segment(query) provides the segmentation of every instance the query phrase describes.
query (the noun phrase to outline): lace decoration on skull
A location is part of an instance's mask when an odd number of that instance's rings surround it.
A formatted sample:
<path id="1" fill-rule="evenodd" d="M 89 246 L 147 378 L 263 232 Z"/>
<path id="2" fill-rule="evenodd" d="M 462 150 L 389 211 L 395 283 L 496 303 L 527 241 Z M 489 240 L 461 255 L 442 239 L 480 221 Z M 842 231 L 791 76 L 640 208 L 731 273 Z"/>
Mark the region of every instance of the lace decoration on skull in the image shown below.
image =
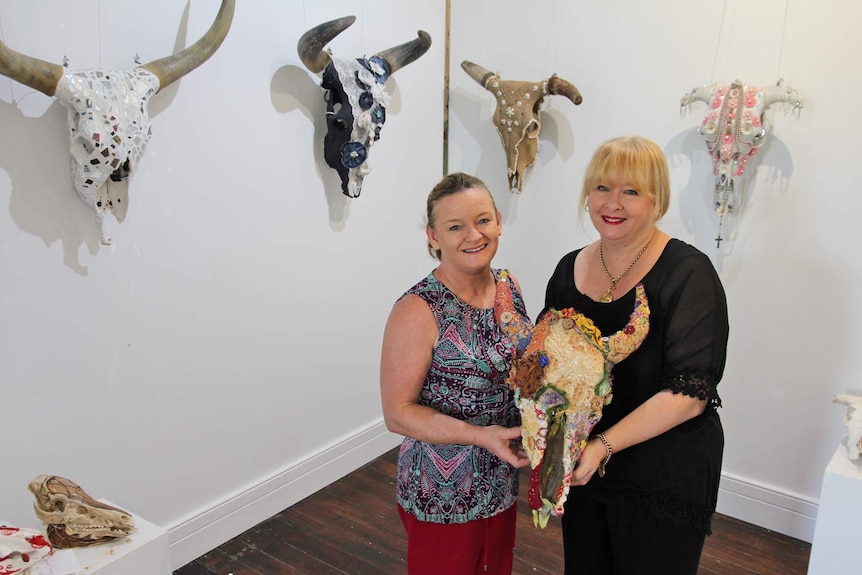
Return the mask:
<path id="1" fill-rule="evenodd" d="M 364 177 L 372 170 L 367 160 L 370 149 L 379 138 L 382 127 L 386 120 L 386 110 L 391 97 L 385 90 L 384 85 L 390 74 L 389 64 L 380 58 L 339 59 L 332 56 L 330 65 L 337 75 L 337 84 L 331 82 L 331 74 L 324 74 L 323 87 L 330 91 L 327 115 L 331 121 L 325 143 L 327 163 L 342 174 L 346 167 L 347 178 L 342 177 L 343 189 L 349 197 L 359 197 Z M 340 110 L 345 105 L 344 98 L 349 109 Z M 334 105 L 341 104 L 338 110 Z"/>
<path id="2" fill-rule="evenodd" d="M 636 302 L 628 322 L 624 329 L 605 337 L 590 319 L 572 308 L 548 311 L 535 326 L 524 325 L 513 311 L 512 297 L 507 277 L 501 274 L 495 299 L 495 313 L 502 331 L 510 337 L 519 352 L 513 361 L 508 381 L 515 394 L 515 400 L 522 416 L 522 439 L 531 467 L 528 503 L 533 512 L 534 524 L 545 528 L 551 515 L 562 516 L 573 472 L 592 430 L 601 417 L 603 409 L 612 399 L 612 367 L 639 348 L 649 332 L 649 303 L 642 283 L 636 286 Z"/>

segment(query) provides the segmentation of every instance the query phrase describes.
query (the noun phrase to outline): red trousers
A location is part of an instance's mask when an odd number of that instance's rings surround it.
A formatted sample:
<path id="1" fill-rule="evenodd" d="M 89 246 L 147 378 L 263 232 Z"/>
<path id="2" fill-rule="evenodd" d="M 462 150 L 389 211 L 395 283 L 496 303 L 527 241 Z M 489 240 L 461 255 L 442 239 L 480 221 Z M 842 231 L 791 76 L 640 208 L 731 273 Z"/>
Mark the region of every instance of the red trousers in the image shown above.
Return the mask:
<path id="1" fill-rule="evenodd" d="M 512 569 L 517 511 L 517 504 L 492 517 L 458 524 L 442 524 L 421 521 L 398 506 L 399 514 L 407 532 L 407 575 L 511 575 Z"/>

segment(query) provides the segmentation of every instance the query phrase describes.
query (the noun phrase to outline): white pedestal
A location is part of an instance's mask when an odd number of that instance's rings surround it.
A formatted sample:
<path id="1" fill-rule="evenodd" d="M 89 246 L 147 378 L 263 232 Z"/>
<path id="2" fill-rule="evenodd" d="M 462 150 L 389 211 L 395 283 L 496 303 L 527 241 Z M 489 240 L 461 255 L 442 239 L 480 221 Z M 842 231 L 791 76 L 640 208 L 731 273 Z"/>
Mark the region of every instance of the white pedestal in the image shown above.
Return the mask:
<path id="1" fill-rule="evenodd" d="M 132 513 L 136 530 L 131 534 L 117 541 L 89 546 L 64 549 L 55 549 L 55 554 L 31 567 L 28 571 L 36 575 L 172 575 L 168 535 L 166 530 Z M 112 503 L 100 498 L 99 501 L 117 507 Z"/>
<path id="2" fill-rule="evenodd" d="M 835 452 L 825 471 L 819 503 L 809 564 L 808 575 L 836 575 L 862 572 L 862 563 L 860 529 L 862 522 L 862 459 L 851 461 L 847 456 L 846 446 L 842 444 Z"/>
<path id="3" fill-rule="evenodd" d="M 168 535 L 166 530 L 133 514 L 136 530 L 128 536 L 113 542 L 75 549 L 75 554 L 85 574 L 106 575 L 171 575 L 171 566 Z M 99 500 L 110 505 L 114 504 L 104 500 Z"/>

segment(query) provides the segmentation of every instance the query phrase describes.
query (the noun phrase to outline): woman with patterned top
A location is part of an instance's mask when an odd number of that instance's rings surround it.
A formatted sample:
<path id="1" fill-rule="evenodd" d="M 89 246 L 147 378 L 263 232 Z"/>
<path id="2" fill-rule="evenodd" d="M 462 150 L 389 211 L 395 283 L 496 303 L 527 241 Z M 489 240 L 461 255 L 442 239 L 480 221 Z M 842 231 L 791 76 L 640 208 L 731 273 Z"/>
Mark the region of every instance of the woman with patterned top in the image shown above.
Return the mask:
<path id="1" fill-rule="evenodd" d="M 574 470 L 562 520 L 566 575 L 695 574 L 716 504 L 724 442 L 722 426 L 716 409 L 721 404 L 716 388 L 723 374 L 729 329 L 724 289 L 708 257 L 693 247 L 660 231 L 655 224 L 667 211 L 670 191 L 669 168 L 663 152 L 654 142 L 640 137 L 610 139 L 597 149 L 586 171 L 580 201 L 600 239 L 562 257 L 547 285 L 545 310 L 574 308 L 592 320 L 601 333 L 614 333 L 628 323 L 639 287 L 643 289 L 650 305 L 649 332 L 639 348 L 613 368 L 612 399 L 605 408 Z"/>
<path id="2" fill-rule="evenodd" d="M 440 263 L 430 274 L 406 292 L 394 305 L 384 332 L 381 363 L 381 389 L 384 418 L 388 429 L 405 437 L 398 456 L 397 503 L 407 534 L 408 575 L 509 575 L 512 570 L 519 468 L 529 464 L 520 442 L 519 416 L 506 380 L 515 350 L 512 341 L 502 333 L 494 315 L 496 284 L 500 281 L 512 281 L 516 310 L 529 322 L 518 285 L 507 272 L 490 267 L 502 230 L 501 216 L 486 185 L 474 176 L 458 173 L 445 176 L 427 197 L 426 231 L 429 251 Z"/>

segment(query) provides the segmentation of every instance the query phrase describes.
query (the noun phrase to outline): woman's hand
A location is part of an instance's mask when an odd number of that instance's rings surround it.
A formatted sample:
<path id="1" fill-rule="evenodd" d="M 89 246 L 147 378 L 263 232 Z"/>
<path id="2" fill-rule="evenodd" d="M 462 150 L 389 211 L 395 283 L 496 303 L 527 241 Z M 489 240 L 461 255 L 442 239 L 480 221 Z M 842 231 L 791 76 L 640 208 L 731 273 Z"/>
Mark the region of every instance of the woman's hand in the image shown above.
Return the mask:
<path id="1" fill-rule="evenodd" d="M 500 426 L 489 426 L 487 427 L 476 427 L 477 433 L 476 445 L 484 448 L 512 466 L 519 468 L 529 465 L 529 459 L 520 441 L 521 437 L 521 427 L 508 428 Z"/>
<path id="2" fill-rule="evenodd" d="M 581 486 L 587 484 L 597 469 L 599 465 L 607 455 L 607 451 L 604 445 L 597 439 L 591 439 L 586 445 L 571 476 L 571 486 Z"/>

